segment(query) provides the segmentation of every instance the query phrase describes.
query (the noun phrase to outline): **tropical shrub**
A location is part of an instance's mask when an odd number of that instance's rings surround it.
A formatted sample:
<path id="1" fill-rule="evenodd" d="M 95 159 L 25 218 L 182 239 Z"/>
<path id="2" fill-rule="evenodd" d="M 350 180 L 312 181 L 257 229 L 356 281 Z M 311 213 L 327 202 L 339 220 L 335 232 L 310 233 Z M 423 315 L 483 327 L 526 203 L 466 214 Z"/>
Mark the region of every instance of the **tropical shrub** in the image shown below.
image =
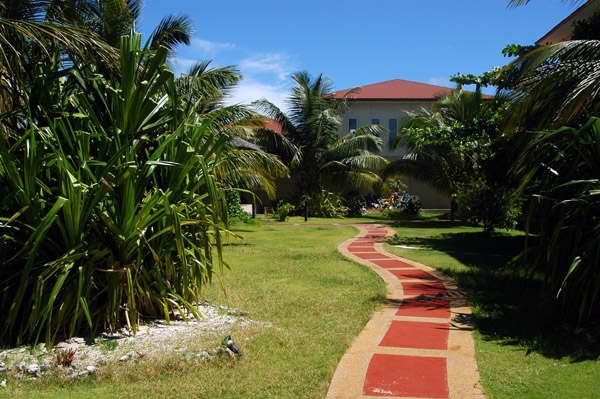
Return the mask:
<path id="1" fill-rule="evenodd" d="M 94 66 L 75 65 L 64 84 L 70 86 L 57 117 L 26 124 L 26 129 L 0 136 L 0 339 L 4 343 L 35 342 L 43 336 L 48 344 L 58 335 L 70 336 L 106 328 L 112 330 L 128 325 L 134 332 L 141 317 L 169 317 L 174 310 L 200 317 L 194 303 L 201 298 L 203 286 L 225 267 L 221 254 L 222 222 L 226 217 L 224 197 L 214 176 L 228 137 L 217 136 L 210 122 L 181 112 L 180 102 L 173 87 L 173 75 L 166 66 L 168 50 L 162 46 L 154 52 L 141 49 L 141 35 L 133 33 L 121 38 L 120 72 L 105 76 L 94 73 Z"/>
<path id="2" fill-rule="evenodd" d="M 521 202 L 516 200 L 515 195 L 508 189 L 498 184 L 494 184 L 490 185 L 478 179 L 473 185 L 462 190 L 457 198 L 458 205 L 457 216 L 464 221 L 482 224 L 485 232 L 492 233 L 497 228 L 511 229 L 515 227 L 517 218 L 521 212 Z"/>
<path id="3" fill-rule="evenodd" d="M 545 287 L 542 298 L 563 318 L 585 323 L 600 316 L 600 118 L 592 117 L 579 129 L 564 127 L 553 131 L 540 133 L 523 152 L 515 171 L 522 179 L 521 189 L 530 199 L 526 227 L 529 239 L 522 257 L 532 274 L 539 271 L 544 277 Z"/>
<path id="4" fill-rule="evenodd" d="M 242 209 L 239 195 L 237 191 L 229 190 L 231 191 L 227 191 L 225 196 L 226 198 L 227 209 L 230 222 L 241 221 L 245 223 L 253 216 Z"/>
<path id="5" fill-rule="evenodd" d="M 291 214 L 292 214 L 295 209 L 295 206 L 289 203 L 282 200 L 278 203 L 277 207 L 273 210 L 272 214 L 278 221 L 282 222 L 286 221 Z"/>
<path id="6" fill-rule="evenodd" d="M 311 195 L 306 195 L 302 197 L 302 204 L 308 203 L 308 211 L 309 215 L 314 217 L 335 218 L 341 218 L 345 216 L 348 210 L 348 208 L 344 205 L 344 201 L 341 195 L 324 190 L 322 190 Z"/>
<path id="7" fill-rule="evenodd" d="M 347 208 L 346 216 L 349 217 L 361 217 L 362 215 L 362 211 L 363 205 L 360 197 L 356 195 L 346 200 Z"/>
<path id="8" fill-rule="evenodd" d="M 400 202 L 400 206 L 404 213 L 411 215 L 417 215 L 421 213 L 422 209 L 422 205 L 418 196 L 405 193 L 402 197 Z"/>

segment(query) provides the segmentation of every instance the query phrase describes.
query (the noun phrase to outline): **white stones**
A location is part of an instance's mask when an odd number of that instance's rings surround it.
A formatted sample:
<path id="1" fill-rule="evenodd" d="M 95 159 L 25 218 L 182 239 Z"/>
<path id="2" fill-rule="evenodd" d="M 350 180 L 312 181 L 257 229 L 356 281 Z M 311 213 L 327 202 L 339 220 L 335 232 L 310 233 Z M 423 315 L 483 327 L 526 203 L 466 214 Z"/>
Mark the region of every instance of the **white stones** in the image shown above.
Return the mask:
<path id="1" fill-rule="evenodd" d="M 132 351 L 128 353 L 120 358 L 119 359 L 120 362 L 124 362 L 130 360 L 136 359 L 137 358 L 141 356 L 136 351 Z"/>
<path id="2" fill-rule="evenodd" d="M 153 320 L 140 327 L 136 336 L 129 331 L 107 332 L 101 335 L 95 343 L 86 345 L 86 340 L 78 336 L 56 344 L 53 348 L 47 348 L 41 344 L 33 348 L 25 346 L 0 351 L 0 376 L 10 382 L 11 378 L 20 379 L 34 379 L 46 374 L 62 376 L 69 378 L 82 378 L 98 372 L 98 367 L 106 364 L 142 360 L 146 355 L 151 356 L 166 354 L 186 357 L 195 361 L 209 361 L 218 355 L 228 357 L 234 355 L 229 353 L 222 346 L 207 350 L 199 347 L 198 342 L 209 342 L 215 337 L 227 336 L 233 325 L 241 327 L 260 324 L 267 328 L 271 327 L 270 323 L 257 322 L 248 318 L 248 312 L 223 306 L 213 305 L 206 301 L 197 305 L 203 317 L 197 320 L 191 315 L 186 315 L 187 323 L 179 314 L 172 316 L 170 324 L 163 320 Z M 61 351 L 72 351 L 77 352 L 70 366 L 56 366 L 57 354 Z M 211 337 L 209 341 L 204 337 Z"/>
<path id="3" fill-rule="evenodd" d="M 31 364 L 26 366 L 26 370 L 25 371 L 29 374 L 34 375 L 38 375 L 40 372 L 40 368 L 38 364 Z"/>

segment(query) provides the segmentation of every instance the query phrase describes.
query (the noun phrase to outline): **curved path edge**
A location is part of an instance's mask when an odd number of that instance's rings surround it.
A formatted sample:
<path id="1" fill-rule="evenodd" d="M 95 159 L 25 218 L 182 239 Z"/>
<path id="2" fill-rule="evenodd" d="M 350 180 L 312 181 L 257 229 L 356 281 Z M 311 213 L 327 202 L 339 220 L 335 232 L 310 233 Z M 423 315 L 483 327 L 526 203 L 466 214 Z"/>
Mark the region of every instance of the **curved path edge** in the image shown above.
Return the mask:
<path id="1" fill-rule="evenodd" d="M 467 304 L 465 295 L 454 280 L 430 267 L 389 253 L 383 248 L 383 242 L 395 233 L 392 229 L 378 225 L 356 224 L 360 234 L 338 245 L 338 250 L 345 256 L 374 270 L 386 282 L 389 294 L 384 308 L 376 312 L 342 358 L 336 369 L 326 399 L 380 398 L 448 398 L 455 399 L 485 398 L 480 382 L 475 357 L 471 311 Z M 425 287 L 423 292 L 414 289 L 420 286 Z M 446 304 L 444 309 L 436 304 Z"/>

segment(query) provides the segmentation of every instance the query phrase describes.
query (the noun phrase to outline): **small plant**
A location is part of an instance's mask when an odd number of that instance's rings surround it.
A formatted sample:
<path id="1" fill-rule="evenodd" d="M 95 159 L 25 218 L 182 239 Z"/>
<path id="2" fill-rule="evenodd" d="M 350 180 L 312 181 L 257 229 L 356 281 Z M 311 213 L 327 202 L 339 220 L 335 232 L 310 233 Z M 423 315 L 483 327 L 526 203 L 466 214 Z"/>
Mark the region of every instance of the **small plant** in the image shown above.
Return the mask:
<path id="1" fill-rule="evenodd" d="M 278 221 L 283 222 L 287 220 L 291 213 L 295 210 L 295 206 L 292 205 L 287 202 L 284 202 L 283 200 L 278 203 L 277 207 L 273 210 L 273 215 Z"/>
<path id="2" fill-rule="evenodd" d="M 418 196 L 406 193 L 403 195 L 399 205 L 402 209 L 404 213 L 411 215 L 418 215 L 422 210 L 422 205 L 420 201 Z"/>
<path id="3" fill-rule="evenodd" d="M 57 352 L 56 356 L 55 363 L 57 366 L 61 366 L 68 367 L 72 365 L 76 351 L 77 350 L 70 348 L 72 349 L 61 350 Z"/>
<path id="4" fill-rule="evenodd" d="M 118 344 L 116 340 L 108 339 L 100 339 L 99 338 L 98 343 L 100 347 L 103 352 L 106 352 L 114 350 L 118 347 Z"/>
<path id="5" fill-rule="evenodd" d="M 521 203 L 513 198 L 514 196 L 510 190 L 498 185 L 489 185 L 482 181 L 477 181 L 470 187 L 462 191 L 458 196 L 458 217 L 469 222 L 481 223 L 485 232 L 492 233 L 497 228 L 501 228 L 510 229 L 515 227 L 517 218 L 521 212 Z"/>
<path id="6" fill-rule="evenodd" d="M 362 205 L 360 197 L 356 196 L 355 196 L 348 200 L 347 201 L 347 210 L 348 208 L 346 215 L 348 217 L 361 217 L 362 215 L 362 211 L 363 205 Z"/>
<path id="7" fill-rule="evenodd" d="M 242 209 L 239 195 L 237 191 L 227 191 L 226 194 L 226 201 L 229 218 L 231 222 L 241 221 L 245 223 L 249 221 L 252 215 Z"/>
<path id="8" fill-rule="evenodd" d="M 317 217 L 334 218 L 341 218 L 345 216 L 349 209 L 344 205 L 344 201 L 341 195 L 324 190 L 322 190 L 309 195 L 302 196 L 303 203 L 308 202 L 309 215 Z"/>

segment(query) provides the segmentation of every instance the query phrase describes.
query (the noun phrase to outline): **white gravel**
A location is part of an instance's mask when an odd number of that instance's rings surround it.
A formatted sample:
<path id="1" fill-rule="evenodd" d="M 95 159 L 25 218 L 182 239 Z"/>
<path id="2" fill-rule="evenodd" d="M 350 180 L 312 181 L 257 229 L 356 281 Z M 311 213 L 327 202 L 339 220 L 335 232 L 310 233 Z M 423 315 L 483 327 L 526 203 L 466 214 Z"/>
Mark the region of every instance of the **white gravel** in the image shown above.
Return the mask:
<path id="1" fill-rule="evenodd" d="M 269 323 L 260 322 L 249 319 L 247 312 L 210 304 L 208 301 L 197 306 L 206 320 L 197 320 L 192 317 L 185 321 L 176 315 L 168 324 L 163 320 L 155 320 L 139 327 L 136 336 L 125 330 L 115 334 L 103 334 L 95 339 L 95 343 L 87 344 L 85 338 L 77 337 L 58 343 L 49 350 L 41 343 L 33 352 L 29 346 L 0 350 L 0 388 L 10 384 L 10 378 L 37 378 L 47 373 L 62 370 L 70 377 L 83 377 L 96 373 L 99 367 L 111 363 L 132 361 L 144 356 L 164 353 L 177 354 L 187 357 L 193 357 L 200 361 L 206 361 L 220 353 L 231 354 L 223 347 L 219 347 L 220 340 L 230 334 L 232 327 L 245 327 L 254 324 L 260 324 L 266 327 L 270 327 Z M 61 350 L 74 352 L 73 361 L 70 366 L 56 366 L 57 355 Z M 202 342 L 203 336 L 205 342 L 212 342 L 208 348 L 198 348 L 198 342 Z M 217 343 L 213 337 L 221 337 Z"/>

